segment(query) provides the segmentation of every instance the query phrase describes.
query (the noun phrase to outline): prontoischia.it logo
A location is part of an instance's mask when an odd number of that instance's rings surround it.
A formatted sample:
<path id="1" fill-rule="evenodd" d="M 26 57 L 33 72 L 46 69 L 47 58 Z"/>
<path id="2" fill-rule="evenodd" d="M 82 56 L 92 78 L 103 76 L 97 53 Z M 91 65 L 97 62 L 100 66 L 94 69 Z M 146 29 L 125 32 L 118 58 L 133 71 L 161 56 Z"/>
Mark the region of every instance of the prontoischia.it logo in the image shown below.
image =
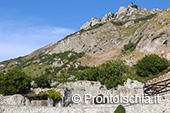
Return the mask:
<path id="1" fill-rule="evenodd" d="M 116 96 L 111 95 L 109 96 L 100 95 L 96 96 L 92 96 L 91 94 L 86 94 L 82 96 L 81 96 L 78 94 L 74 94 L 72 97 L 72 102 L 76 104 L 81 103 L 82 103 L 86 104 L 90 102 L 90 103 L 94 104 L 98 103 L 99 104 L 103 103 L 112 104 L 129 104 L 127 103 L 134 104 L 159 104 L 160 102 L 160 96 L 158 95 L 153 96 L 153 97 L 148 96 L 144 96 L 140 95 L 142 96 L 137 95 L 129 96 L 124 96 L 120 95 Z"/>

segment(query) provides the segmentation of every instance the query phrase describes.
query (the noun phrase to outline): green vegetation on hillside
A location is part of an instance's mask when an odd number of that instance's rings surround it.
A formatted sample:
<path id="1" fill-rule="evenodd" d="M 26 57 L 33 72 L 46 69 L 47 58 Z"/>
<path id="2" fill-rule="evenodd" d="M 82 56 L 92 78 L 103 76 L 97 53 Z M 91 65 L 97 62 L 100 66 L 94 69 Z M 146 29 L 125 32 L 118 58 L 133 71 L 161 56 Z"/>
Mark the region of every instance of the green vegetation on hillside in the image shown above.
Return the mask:
<path id="1" fill-rule="evenodd" d="M 160 33 L 160 34 L 152 39 L 152 41 L 153 41 L 159 38 L 166 33 Z"/>
<path id="2" fill-rule="evenodd" d="M 158 14 L 150 14 L 150 15 L 143 17 L 132 20 L 130 21 L 135 21 L 133 22 L 137 23 L 141 21 L 147 21 L 147 20 L 152 18 L 156 16 Z M 116 22 L 112 20 L 111 22 L 112 24 L 117 26 L 121 26 L 125 24 L 131 20 L 123 21 L 116 21 Z M 134 7 L 138 7 L 136 6 L 134 5 Z"/>
<path id="3" fill-rule="evenodd" d="M 112 24 L 117 26 L 121 26 L 127 23 L 129 21 L 118 21 L 114 22 L 116 21 L 111 21 Z"/>
<path id="4" fill-rule="evenodd" d="M 152 55 L 147 55 L 143 58 L 137 62 L 136 71 L 137 74 L 143 77 L 148 77 L 150 75 L 155 75 L 166 69 L 169 65 L 169 62 L 164 58 L 162 58 L 155 54 L 150 54 Z"/>
<path id="5" fill-rule="evenodd" d="M 123 61 L 119 60 L 114 60 L 116 61 L 109 61 L 105 63 L 98 67 L 91 67 L 77 73 L 76 76 L 78 80 L 85 80 L 96 81 L 100 81 L 102 85 L 103 84 L 109 89 L 115 87 L 113 88 L 117 87 L 118 84 L 123 84 L 123 80 L 122 77 L 123 73 L 127 72 L 126 71 L 126 67 Z"/>
<path id="6" fill-rule="evenodd" d="M 134 20 L 135 23 L 142 21 L 146 21 L 156 16 L 158 14 L 151 14 L 149 15 L 144 17 Z"/>
<path id="7" fill-rule="evenodd" d="M 166 40 L 162 43 L 166 45 L 168 44 L 168 40 Z"/>
<path id="8" fill-rule="evenodd" d="M 50 91 L 49 89 L 47 95 L 49 96 L 47 97 L 54 99 L 52 100 L 57 101 L 61 100 L 62 96 L 60 93 L 61 92 L 56 92 L 56 91 L 53 87 Z"/>
<path id="9" fill-rule="evenodd" d="M 31 99 L 31 98 L 38 99 L 43 99 L 43 97 L 47 97 L 52 99 L 54 99 L 52 100 L 57 102 L 61 100 L 62 96 L 60 92 L 55 92 L 57 91 L 53 88 L 47 91 L 48 92 L 40 91 L 38 94 L 34 93 L 30 93 L 23 95 L 25 96 Z"/>
<path id="10" fill-rule="evenodd" d="M 129 50 L 133 51 L 135 48 L 134 49 L 135 45 L 133 42 L 130 42 L 126 45 L 124 45 L 124 50 Z"/>
<path id="11" fill-rule="evenodd" d="M 44 74 L 44 75 L 39 76 L 34 79 L 35 83 L 36 83 L 37 87 L 44 88 L 50 88 L 50 84 L 51 82 L 47 75 L 48 74 Z"/>
<path id="12" fill-rule="evenodd" d="M 29 91 L 30 85 L 30 79 L 25 73 L 20 71 L 21 70 L 11 69 L 13 70 L 8 70 L 8 71 L 5 75 L 1 74 L 0 75 L 0 93 L 4 95 L 20 94 L 21 94 L 25 93 L 28 89 Z"/>

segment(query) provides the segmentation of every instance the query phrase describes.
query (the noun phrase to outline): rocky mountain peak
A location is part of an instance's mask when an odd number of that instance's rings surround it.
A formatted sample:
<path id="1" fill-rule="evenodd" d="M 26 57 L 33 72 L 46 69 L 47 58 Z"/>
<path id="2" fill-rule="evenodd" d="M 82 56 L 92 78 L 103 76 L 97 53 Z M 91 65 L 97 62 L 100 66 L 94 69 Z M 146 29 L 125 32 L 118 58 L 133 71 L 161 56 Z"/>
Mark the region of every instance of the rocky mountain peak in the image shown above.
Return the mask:
<path id="1" fill-rule="evenodd" d="M 115 14 L 110 12 L 100 19 L 96 18 L 92 18 L 90 22 L 87 22 L 83 25 L 82 25 L 80 29 L 82 29 L 86 30 L 93 26 L 97 24 L 106 22 L 111 21 L 129 21 L 139 18 L 147 16 L 151 14 L 155 14 L 160 12 L 161 11 L 163 10 L 157 9 L 148 10 L 145 8 L 138 8 L 138 6 L 132 3 L 129 4 L 127 8 L 123 6 L 121 6 L 117 12 Z"/>

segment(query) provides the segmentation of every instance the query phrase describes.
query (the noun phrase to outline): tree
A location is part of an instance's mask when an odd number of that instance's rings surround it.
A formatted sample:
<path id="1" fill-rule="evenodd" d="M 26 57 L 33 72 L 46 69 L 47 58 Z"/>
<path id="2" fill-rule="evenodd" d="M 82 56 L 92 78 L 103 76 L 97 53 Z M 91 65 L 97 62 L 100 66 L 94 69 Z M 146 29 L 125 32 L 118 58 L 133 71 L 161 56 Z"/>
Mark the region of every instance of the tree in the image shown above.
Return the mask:
<path id="1" fill-rule="evenodd" d="M 44 75 L 39 76 L 41 77 L 37 77 L 35 78 L 35 82 L 37 86 L 38 87 L 43 88 L 47 88 L 45 87 L 50 88 L 50 81 L 48 80 L 48 76 L 44 74 Z"/>
<path id="2" fill-rule="evenodd" d="M 1 81 L 2 83 L 3 78 L 3 74 L 4 73 L 0 72 L 0 94 L 2 94 L 1 89 L 2 85 Z"/>
<path id="3" fill-rule="evenodd" d="M 125 108 L 121 105 L 120 104 L 114 112 L 115 113 L 126 113 L 126 112 Z"/>
<path id="4" fill-rule="evenodd" d="M 78 73 L 77 72 L 77 77 L 79 80 L 83 80 L 96 81 L 98 80 L 99 75 L 98 71 L 99 73 L 98 67 L 91 67 L 89 68 L 88 68 Z"/>
<path id="5" fill-rule="evenodd" d="M 169 65 L 168 61 L 164 58 L 162 58 L 155 54 L 150 54 L 152 55 L 147 55 L 143 58 L 137 62 L 136 69 L 136 73 L 141 76 L 144 77 L 148 77 L 149 75 L 153 75 L 157 74 L 167 68 Z"/>
<path id="6" fill-rule="evenodd" d="M 99 69 L 99 80 L 101 83 L 106 85 L 107 89 L 114 88 L 112 87 L 117 87 L 118 84 L 123 84 L 122 75 L 125 71 L 126 67 L 125 66 L 124 61 L 120 60 L 112 60 L 114 61 L 109 61 L 106 63 L 102 64 L 100 68 Z"/>
<path id="7" fill-rule="evenodd" d="M 9 70 L 8 71 L 5 75 L 2 75 L 1 73 L 0 78 L 0 82 L 1 80 L 0 84 L 1 88 L 0 89 L 0 93 L 2 93 L 4 95 L 22 94 L 26 92 L 28 89 L 29 91 L 30 85 L 30 78 L 23 72 L 19 70 L 15 69 L 11 69 Z"/>
<path id="8" fill-rule="evenodd" d="M 83 80 L 98 81 L 102 83 L 100 84 L 104 84 L 107 88 L 108 89 L 115 87 L 117 87 L 118 84 L 123 84 L 122 75 L 126 70 L 126 65 L 125 67 L 124 61 L 120 60 L 112 60 L 114 61 L 109 61 L 105 63 L 98 67 L 91 67 L 77 73 L 76 77 L 78 78 L 76 79 Z"/>

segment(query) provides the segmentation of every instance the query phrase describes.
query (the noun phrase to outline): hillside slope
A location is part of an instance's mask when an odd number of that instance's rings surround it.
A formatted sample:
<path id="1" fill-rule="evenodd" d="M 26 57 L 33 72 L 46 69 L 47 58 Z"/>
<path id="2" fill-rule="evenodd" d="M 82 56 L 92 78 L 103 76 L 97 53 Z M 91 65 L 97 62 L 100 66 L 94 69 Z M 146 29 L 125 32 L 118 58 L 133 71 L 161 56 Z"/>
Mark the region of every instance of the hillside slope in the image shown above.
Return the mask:
<path id="1" fill-rule="evenodd" d="M 127 7 L 129 8 L 121 7 L 115 14 L 111 13 L 107 14 L 101 19 L 92 18 L 92 21 L 87 23 L 81 27 L 81 30 L 73 34 L 69 35 L 57 43 L 53 43 L 41 48 L 26 56 L 13 59 L 6 61 L 0 63 L 0 71 L 5 73 L 8 69 L 13 68 L 20 68 L 28 74 L 32 76 L 38 76 L 45 72 L 45 69 L 50 69 L 55 76 L 59 71 L 70 68 L 71 66 L 76 67 L 79 65 L 85 65 L 94 66 L 99 65 L 103 63 L 108 60 L 119 58 L 129 61 L 135 62 L 146 54 L 155 53 L 167 58 L 168 60 L 170 57 L 170 42 L 170 8 L 163 10 L 156 9 L 148 10 L 143 8 L 139 8 L 132 4 Z M 129 46 L 129 48 L 124 49 L 124 45 Z M 132 46 L 129 45 L 132 44 Z"/>

